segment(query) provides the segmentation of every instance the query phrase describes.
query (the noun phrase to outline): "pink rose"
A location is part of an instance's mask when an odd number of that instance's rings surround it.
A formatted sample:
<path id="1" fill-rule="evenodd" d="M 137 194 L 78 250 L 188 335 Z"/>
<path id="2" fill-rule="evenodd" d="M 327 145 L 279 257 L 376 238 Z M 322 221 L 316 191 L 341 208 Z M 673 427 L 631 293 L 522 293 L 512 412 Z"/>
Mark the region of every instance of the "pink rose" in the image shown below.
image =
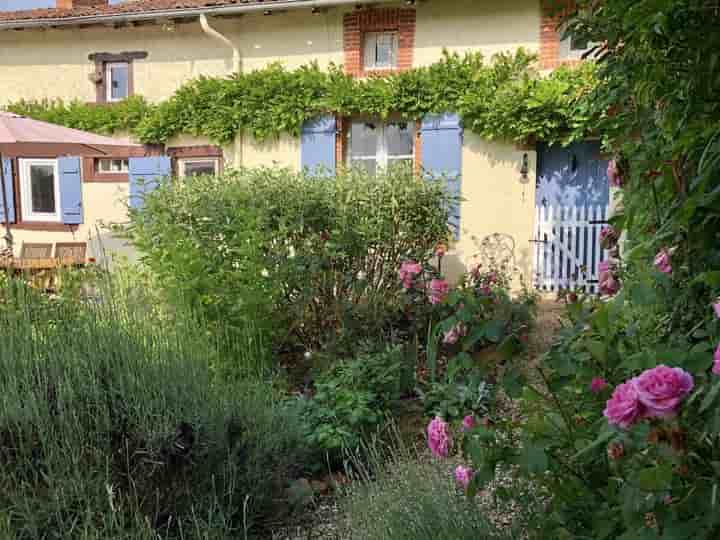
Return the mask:
<path id="1" fill-rule="evenodd" d="M 456 483 L 466 490 L 472 479 L 474 475 L 474 471 L 470 468 L 461 465 L 456 467 L 454 474 Z"/>
<path id="2" fill-rule="evenodd" d="M 445 458 L 449 455 L 449 451 L 452 444 L 452 439 L 448 423 L 444 422 L 441 418 L 436 416 L 429 424 L 427 428 L 428 441 L 428 445 L 431 451 L 436 457 Z"/>
<path id="3" fill-rule="evenodd" d="M 637 398 L 644 408 L 644 417 L 666 417 L 675 415 L 683 399 L 692 391 L 694 384 L 692 376 L 681 368 L 671 368 L 664 365 L 660 365 L 645 371 L 632 381 L 637 394 Z"/>
<path id="4" fill-rule="evenodd" d="M 612 295 L 618 292 L 620 288 L 620 283 L 614 275 L 614 271 L 609 261 L 601 261 L 599 265 L 598 282 L 600 293 L 604 295 Z"/>
<path id="5" fill-rule="evenodd" d="M 443 343 L 451 345 L 457 343 L 458 340 L 466 335 L 467 335 L 467 327 L 463 322 L 459 322 L 448 331 L 444 333 Z"/>
<path id="6" fill-rule="evenodd" d="M 713 305 L 714 310 L 716 314 L 717 318 L 720 318 L 720 299 L 719 297 Z"/>
<path id="7" fill-rule="evenodd" d="M 431 304 L 438 304 L 442 302 L 448 294 L 449 290 L 449 286 L 448 282 L 442 279 L 433 279 L 430 284 L 429 289 L 429 299 Z"/>
<path id="8" fill-rule="evenodd" d="M 474 415 L 470 414 L 465 416 L 462 423 L 462 429 L 465 431 L 469 431 L 473 429 L 475 425 L 475 419 Z"/>
<path id="9" fill-rule="evenodd" d="M 618 239 L 618 234 L 612 226 L 607 227 L 603 227 L 600 232 L 599 239 L 601 245 L 604 249 L 608 250 L 612 249 L 617 245 Z"/>
<path id="10" fill-rule="evenodd" d="M 411 288 L 414 280 L 416 276 L 422 272 L 422 266 L 418 263 L 414 261 L 410 260 L 402 263 L 399 272 L 399 277 L 405 289 Z"/>
<path id="11" fill-rule="evenodd" d="M 615 187 L 622 187 L 623 182 L 615 159 L 609 161 L 607 169 L 607 174 L 610 186 Z"/>
<path id="12" fill-rule="evenodd" d="M 591 382 L 590 388 L 593 393 L 599 393 L 603 391 L 608 385 L 608 384 L 603 378 L 599 377 L 594 377 Z"/>
<path id="13" fill-rule="evenodd" d="M 712 373 L 716 375 L 720 375 L 720 344 L 719 344 L 714 354 L 714 364 L 712 369 Z"/>
<path id="14" fill-rule="evenodd" d="M 670 258 L 670 253 L 665 247 L 659 251 L 655 257 L 654 262 L 655 267 L 661 272 L 668 274 L 672 273 L 672 268 Z"/>
<path id="15" fill-rule="evenodd" d="M 606 403 L 606 407 L 603 414 L 608 419 L 608 423 L 616 425 L 626 430 L 639 419 L 644 411 L 642 405 L 639 400 L 637 391 L 633 383 L 634 379 L 616 386 L 611 397 Z"/>

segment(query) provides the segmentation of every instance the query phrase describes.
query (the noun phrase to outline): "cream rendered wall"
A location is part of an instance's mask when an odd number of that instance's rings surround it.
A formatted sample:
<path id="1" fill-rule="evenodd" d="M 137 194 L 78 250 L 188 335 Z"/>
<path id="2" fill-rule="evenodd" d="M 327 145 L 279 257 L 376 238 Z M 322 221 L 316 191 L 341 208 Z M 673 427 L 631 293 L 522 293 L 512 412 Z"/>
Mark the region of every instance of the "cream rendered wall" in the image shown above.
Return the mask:
<path id="1" fill-rule="evenodd" d="M 74 232 L 40 231 L 12 229 L 16 254 L 20 251 L 22 242 L 66 242 L 75 241 L 88 243 L 88 256 L 101 260 L 105 252 L 109 254 L 120 254 L 132 258 L 133 252 L 126 242 L 110 233 L 109 226 L 115 224 L 123 224 L 128 222 L 126 201 L 129 195 L 129 188 L 127 183 L 99 183 L 83 183 L 84 223 L 78 226 Z"/>
<path id="2" fill-rule="evenodd" d="M 465 269 L 483 261 L 479 256 L 483 239 L 492 234 L 499 233 L 504 236 L 504 245 L 512 246 L 516 266 L 526 283 L 532 283 L 533 245 L 530 241 L 533 237 L 535 210 L 535 177 L 536 155 L 534 151 L 520 149 L 509 143 L 487 141 L 474 134 L 466 131 L 464 136 L 462 177 L 461 230 L 460 237 L 443 261 L 445 271 L 451 279 L 456 279 Z M 521 181 L 520 171 L 524 153 L 528 156 L 529 175 L 526 181 Z M 515 286 L 519 284 L 519 276 Z"/>

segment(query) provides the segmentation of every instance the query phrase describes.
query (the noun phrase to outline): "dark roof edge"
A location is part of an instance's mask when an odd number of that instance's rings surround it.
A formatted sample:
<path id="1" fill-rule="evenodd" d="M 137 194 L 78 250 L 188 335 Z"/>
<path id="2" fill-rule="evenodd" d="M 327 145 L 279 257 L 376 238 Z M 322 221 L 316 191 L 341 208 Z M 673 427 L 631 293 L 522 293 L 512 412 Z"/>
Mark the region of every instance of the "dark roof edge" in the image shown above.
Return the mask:
<path id="1" fill-rule="evenodd" d="M 169 18 L 178 19 L 199 17 L 202 13 L 209 16 L 218 15 L 229 15 L 265 11 L 334 7 L 346 5 L 372 4 L 385 3 L 389 0 L 275 0 L 274 2 L 248 5 L 209 6 L 188 8 L 177 8 L 121 13 L 34 19 L 0 20 L 0 30 L 41 28 L 65 26 L 144 21 L 162 18 Z"/>

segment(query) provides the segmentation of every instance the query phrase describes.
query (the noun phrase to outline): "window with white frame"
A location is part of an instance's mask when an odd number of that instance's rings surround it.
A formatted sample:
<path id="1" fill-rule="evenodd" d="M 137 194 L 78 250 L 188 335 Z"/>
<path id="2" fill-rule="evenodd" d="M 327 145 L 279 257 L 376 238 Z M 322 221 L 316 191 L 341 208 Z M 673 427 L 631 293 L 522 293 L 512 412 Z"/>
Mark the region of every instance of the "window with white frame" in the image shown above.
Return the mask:
<path id="1" fill-rule="evenodd" d="M 22 221 L 55 222 L 59 222 L 61 218 L 60 211 L 59 181 L 57 161 L 52 159 L 21 159 L 19 163 L 22 212 Z"/>
<path id="2" fill-rule="evenodd" d="M 219 174 L 219 167 L 220 163 L 218 158 L 187 158 L 178 160 L 178 175 L 181 177 L 186 177 L 206 175 L 215 175 Z"/>
<path id="3" fill-rule="evenodd" d="M 364 36 L 363 46 L 364 50 L 364 70 L 374 70 L 391 69 L 397 67 L 398 49 L 398 32 L 366 32 Z"/>
<path id="4" fill-rule="evenodd" d="M 561 38 L 562 38 L 559 45 L 559 57 L 563 60 L 574 60 L 581 59 L 586 52 L 589 51 L 594 44 L 585 39 L 580 39 L 579 37 L 572 35 L 567 35 L 564 28 L 560 28 Z"/>
<path id="5" fill-rule="evenodd" d="M 103 174 L 127 174 L 129 170 L 129 160 L 120 158 L 98 158 L 96 161 L 96 172 Z"/>
<path id="6" fill-rule="evenodd" d="M 369 173 L 374 174 L 378 168 L 386 168 L 403 163 L 413 163 L 414 157 L 415 127 L 413 123 L 400 121 L 383 122 L 367 121 L 360 120 L 351 122 L 349 137 L 349 148 L 348 157 L 351 166 L 357 166 L 365 168 Z"/>
<path id="7" fill-rule="evenodd" d="M 105 75 L 107 95 L 105 99 L 109 102 L 120 101 L 127 98 L 130 93 L 129 77 L 130 75 L 130 64 L 127 62 L 110 62 L 105 65 L 106 72 Z"/>

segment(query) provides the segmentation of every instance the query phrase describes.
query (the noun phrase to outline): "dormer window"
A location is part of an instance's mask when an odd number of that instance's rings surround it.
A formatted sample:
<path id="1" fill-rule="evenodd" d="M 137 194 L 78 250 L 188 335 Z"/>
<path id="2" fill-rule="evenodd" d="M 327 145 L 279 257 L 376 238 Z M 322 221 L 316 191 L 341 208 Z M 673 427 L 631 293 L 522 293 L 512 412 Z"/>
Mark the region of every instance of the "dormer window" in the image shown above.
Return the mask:
<path id="1" fill-rule="evenodd" d="M 398 49 L 398 32 L 367 32 L 364 36 L 364 70 L 371 70 L 393 69 L 397 67 Z"/>

